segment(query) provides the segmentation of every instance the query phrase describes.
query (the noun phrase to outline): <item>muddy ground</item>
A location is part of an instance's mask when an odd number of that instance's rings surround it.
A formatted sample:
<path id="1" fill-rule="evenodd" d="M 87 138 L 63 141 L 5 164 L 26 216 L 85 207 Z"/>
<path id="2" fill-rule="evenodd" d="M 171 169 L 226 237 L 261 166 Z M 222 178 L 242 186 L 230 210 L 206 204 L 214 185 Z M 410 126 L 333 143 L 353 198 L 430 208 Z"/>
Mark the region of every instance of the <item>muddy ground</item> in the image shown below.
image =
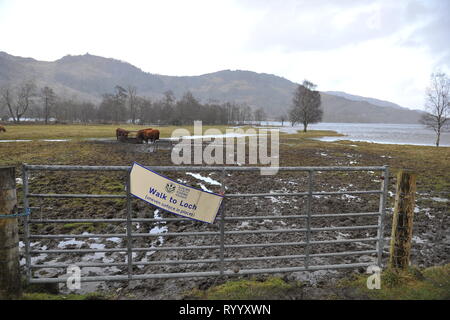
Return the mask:
<path id="1" fill-rule="evenodd" d="M 126 252 L 75 254 L 51 254 L 44 251 L 54 249 L 104 249 L 126 247 L 126 240 L 113 236 L 102 238 L 95 237 L 77 238 L 75 234 L 102 234 L 125 233 L 125 223 L 69 224 L 46 224 L 36 223 L 31 226 L 32 235 L 73 234 L 65 239 L 31 239 L 31 248 L 38 251 L 32 258 L 32 264 L 78 263 L 107 263 L 126 262 Z M 429 185 L 421 184 L 417 195 L 411 260 L 413 264 L 423 267 L 448 263 L 450 255 L 449 193 L 433 190 Z M 274 176 L 262 176 L 257 173 L 227 172 L 225 179 L 217 172 L 197 172 L 193 170 L 188 173 L 164 173 L 169 177 L 180 182 L 209 191 L 218 192 L 225 186 L 226 193 L 302 192 L 307 190 L 307 174 L 300 172 L 282 172 Z M 280 166 L 323 166 L 396 165 L 395 156 L 368 151 L 353 144 L 326 143 L 298 146 L 298 138 L 283 137 L 280 152 Z M 30 180 L 31 193 L 124 193 L 125 173 L 36 172 L 32 172 Z M 135 281 L 128 283 L 115 282 L 83 284 L 82 291 L 111 290 L 123 298 L 154 299 L 183 298 L 191 288 L 204 288 L 223 282 L 225 278 L 190 278 Z M 128 165 L 134 161 L 149 165 L 171 165 L 170 150 L 163 148 L 151 153 L 150 146 L 129 144 L 107 141 L 73 142 L 84 150 L 94 148 L 99 154 L 77 159 L 78 146 L 73 150 L 74 158 L 65 163 L 92 165 Z M 133 232 L 147 235 L 134 240 L 133 246 L 141 248 L 165 248 L 169 247 L 218 245 L 219 236 L 164 236 L 167 232 L 219 231 L 219 223 L 209 224 L 189 220 L 171 222 L 133 223 Z M 32 199 L 30 205 L 41 209 L 33 210 L 33 219 L 105 218 L 125 218 L 125 202 L 121 200 L 52 200 Z M 244 234 L 226 236 L 226 245 L 258 244 L 306 241 L 304 232 L 258 234 L 256 230 L 296 229 L 305 228 L 305 218 L 288 219 L 240 220 L 226 223 L 225 231 L 248 231 Z M 306 197 L 267 197 L 263 198 L 240 198 L 226 199 L 225 212 L 226 217 L 283 216 L 306 213 Z M 315 174 L 314 191 L 379 190 L 381 183 L 380 172 L 361 173 L 319 172 Z M 366 272 L 364 268 L 342 270 L 326 270 L 278 274 L 288 280 L 300 280 L 307 284 L 303 292 L 289 298 L 320 298 L 333 293 L 332 283 L 350 274 Z M 312 213 L 317 214 L 364 212 L 377 212 L 379 208 L 379 195 L 342 195 L 338 196 L 313 196 Z M 178 250 L 135 252 L 132 261 L 144 263 L 169 260 L 218 259 L 218 249 L 177 251 Z M 305 254 L 305 246 L 280 246 L 272 247 L 226 249 L 225 258 L 276 256 Z M 142 265 L 134 267 L 134 274 L 172 273 L 219 270 L 216 263 L 173 265 Z M 239 270 L 247 269 L 303 266 L 303 258 L 294 259 L 230 262 L 225 265 L 225 270 L 232 270 L 239 278 Z M 378 217 L 374 216 L 367 217 L 336 217 L 312 218 L 312 228 L 354 226 L 359 225 L 376 226 Z M 365 230 L 320 231 L 312 234 L 311 241 L 371 238 L 377 235 L 376 227 Z M 376 242 L 361 242 L 341 244 L 320 244 L 312 247 L 310 254 L 333 252 L 374 250 Z M 358 263 L 376 263 L 376 253 L 347 256 L 311 258 L 311 265 Z M 132 204 L 134 218 L 173 218 L 173 214 L 165 212 L 135 198 Z M 390 177 L 385 230 L 385 252 L 383 261 L 386 262 L 395 185 L 395 174 Z M 83 274 L 91 276 L 100 275 L 120 275 L 127 269 L 123 266 L 112 266 L 107 268 L 95 267 L 83 268 Z M 34 277 L 61 277 L 66 273 L 63 268 L 44 268 L 34 270 Z M 61 285 L 61 291 L 66 292 L 65 286 Z"/>

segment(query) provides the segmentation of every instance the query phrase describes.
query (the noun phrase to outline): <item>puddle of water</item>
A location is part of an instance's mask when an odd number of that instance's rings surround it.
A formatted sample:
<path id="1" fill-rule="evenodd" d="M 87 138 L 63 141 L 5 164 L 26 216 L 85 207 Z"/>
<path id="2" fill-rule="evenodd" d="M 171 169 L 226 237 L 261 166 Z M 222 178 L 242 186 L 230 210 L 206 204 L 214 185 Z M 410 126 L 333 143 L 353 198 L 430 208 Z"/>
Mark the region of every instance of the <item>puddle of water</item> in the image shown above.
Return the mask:
<path id="1" fill-rule="evenodd" d="M 229 133 L 224 133 L 226 134 L 216 135 L 194 135 L 190 136 L 174 137 L 168 138 L 168 140 L 173 140 L 178 141 L 180 138 L 185 139 L 190 139 L 190 140 L 194 139 L 213 138 L 237 138 L 251 136 L 255 136 L 255 134 L 249 134 Z"/>
<path id="2" fill-rule="evenodd" d="M 112 137 L 110 138 L 85 138 L 82 140 L 93 141 L 108 141 L 115 140 L 117 139 Z"/>
<path id="3" fill-rule="evenodd" d="M 4 143 L 11 142 L 30 142 L 34 140 L 0 140 L 0 142 L 6 142 Z"/>

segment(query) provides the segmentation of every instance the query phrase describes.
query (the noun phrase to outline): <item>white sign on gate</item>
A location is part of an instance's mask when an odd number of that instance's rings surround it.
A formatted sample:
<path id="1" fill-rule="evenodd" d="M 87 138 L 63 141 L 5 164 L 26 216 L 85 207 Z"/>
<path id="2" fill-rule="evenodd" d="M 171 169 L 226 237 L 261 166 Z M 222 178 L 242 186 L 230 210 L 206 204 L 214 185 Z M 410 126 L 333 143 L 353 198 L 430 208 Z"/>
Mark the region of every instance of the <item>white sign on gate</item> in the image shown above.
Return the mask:
<path id="1" fill-rule="evenodd" d="M 222 195 L 204 191 L 176 182 L 139 164 L 134 161 L 130 174 L 130 193 L 136 197 L 162 209 L 181 216 L 209 223 L 213 223 L 223 199 Z"/>

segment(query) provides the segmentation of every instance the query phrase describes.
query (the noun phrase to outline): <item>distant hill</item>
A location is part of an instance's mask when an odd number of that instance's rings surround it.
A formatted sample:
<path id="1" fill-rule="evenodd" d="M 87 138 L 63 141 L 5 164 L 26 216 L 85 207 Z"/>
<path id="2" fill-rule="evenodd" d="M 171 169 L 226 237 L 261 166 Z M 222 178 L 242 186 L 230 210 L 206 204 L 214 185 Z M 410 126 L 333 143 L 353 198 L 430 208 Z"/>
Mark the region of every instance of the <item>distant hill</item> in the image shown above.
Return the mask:
<path id="1" fill-rule="evenodd" d="M 422 114 L 421 112 L 404 108 L 381 107 L 365 101 L 353 101 L 337 96 L 321 93 L 322 102 L 322 106 L 324 110 L 323 122 L 350 122 L 373 123 L 417 123 Z"/>
<path id="2" fill-rule="evenodd" d="M 246 103 L 254 107 L 262 107 L 268 116 L 274 119 L 287 112 L 291 105 L 292 95 L 298 84 L 281 77 L 269 74 L 238 70 L 225 70 L 198 76 L 170 76 L 148 73 L 126 62 L 114 59 L 101 57 L 88 54 L 75 56 L 69 55 L 52 62 L 39 61 L 31 58 L 23 58 L 10 55 L 4 52 L 0 52 L 0 87 L 7 85 L 15 85 L 26 79 L 33 79 L 40 86 L 51 86 L 60 96 L 75 96 L 79 99 L 88 100 L 96 102 L 100 101 L 102 94 L 111 92 L 117 84 L 125 87 L 129 85 L 136 86 L 139 95 L 154 98 L 160 98 L 166 90 L 172 90 L 178 98 L 185 92 L 189 90 L 199 99 L 204 102 L 210 101 Z M 360 97 L 340 92 L 322 92 L 322 106 L 324 110 L 324 122 L 369 122 L 392 123 L 416 123 L 421 116 L 420 112 L 401 107 L 389 102 L 371 98 Z"/>
<path id="3" fill-rule="evenodd" d="M 326 91 L 325 93 L 345 98 L 349 100 L 358 101 L 365 101 L 377 106 L 387 107 L 391 107 L 397 109 L 406 109 L 408 108 L 402 107 L 394 103 L 386 101 L 373 98 L 359 96 L 350 94 L 340 91 Z"/>

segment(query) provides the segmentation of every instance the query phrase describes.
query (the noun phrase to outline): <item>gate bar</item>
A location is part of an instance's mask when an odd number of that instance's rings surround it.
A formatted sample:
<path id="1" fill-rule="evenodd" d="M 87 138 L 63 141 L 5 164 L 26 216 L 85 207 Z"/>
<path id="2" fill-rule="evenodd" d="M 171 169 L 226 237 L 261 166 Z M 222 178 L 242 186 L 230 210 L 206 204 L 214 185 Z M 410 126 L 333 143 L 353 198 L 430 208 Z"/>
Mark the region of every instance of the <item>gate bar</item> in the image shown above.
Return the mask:
<path id="1" fill-rule="evenodd" d="M 130 169 L 127 173 L 126 187 L 126 191 L 127 195 L 126 196 L 127 200 L 126 209 L 126 214 L 127 224 L 126 228 L 127 248 L 127 256 L 128 272 L 128 276 L 130 281 L 133 273 L 133 264 L 132 249 L 133 251 L 132 244 L 132 224 L 131 220 L 132 216 L 131 197 L 130 188 Z"/>
<path id="2" fill-rule="evenodd" d="M 382 257 L 384 245 L 384 217 L 386 213 L 386 200 L 388 195 L 389 175 L 389 166 L 384 166 L 383 177 L 381 188 L 382 193 L 380 194 L 379 215 L 378 222 L 379 228 L 377 238 L 378 236 L 377 248 L 378 252 L 377 259 L 377 264 L 381 269 L 382 265 Z"/>
<path id="3" fill-rule="evenodd" d="M 149 274 L 133 275 L 131 279 L 132 280 L 159 279 L 171 278 L 194 277 L 199 277 L 220 276 L 220 271 L 210 271 L 208 272 L 197 272 L 175 273 Z M 306 267 L 287 267 L 283 268 L 273 268 L 251 269 L 242 269 L 237 272 L 229 270 L 224 271 L 224 275 L 231 276 L 235 276 L 251 274 L 270 273 L 297 272 L 295 271 L 306 271 Z M 351 268 L 366 267 L 372 265 L 372 263 L 351 263 L 353 264 L 323 265 L 310 266 L 308 270 L 344 269 Z M 91 276 L 82 278 L 82 282 L 114 281 L 125 281 L 130 280 L 127 276 Z M 30 283 L 64 283 L 68 280 L 65 278 L 39 278 L 35 279 L 31 279 Z"/>
<path id="4" fill-rule="evenodd" d="M 24 164 L 28 170 L 57 171 L 126 171 L 132 168 L 130 166 L 85 166 L 63 165 L 30 165 Z M 262 167 L 249 167 L 244 166 L 240 167 L 226 166 L 144 166 L 148 169 L 167 172 L 172 171 L 185 171 L 189 170 L 194 171 L 219 171 L 223 170 L 230 171 L 260 171 Z M 319 167 L 312 166 L 308 167 L 279 167 L 277 171 L 307 171 L 311 170 L 316 171 L 377 171 L 384 170 L 384 166 L 354 166 L 356 167 L 348 166 L 335 166 Z"/>
<path id="5" fill-rule="evenodd" d="M 310 219 L 311 213 L 311 209 L 313 198 L 313 178 L 314 180 L 313 171 L 311 170 L 309 171 L 308 172 L 308 191 L 307 206 L 306 210 L 307 214 L 306 223 L 306 246 L 305 250 L 306 252 L 306 256 L 304 261 L 304 265 L 307 270 L 308 270 L 310 257 L 309 259 L 310 250 L 311 230 L 310 222 L 311 218 Z"/>
<path id="6" fill-rule="evenodd" d="M 29 222 L 30 216 L 28 215 L 23 218 L 24 228 L 24 238 L 25 250 L 26 272 L 26 276 L 28 283 L 32 277 L 31 269 L 30 240 L 30 231 Z M 23 205 L 25 213 L 29 210 L 29 203 L 27 195 L 29 188 L 28 177 L 28 173 L 25 163 L 22 167 L 23 199 Z"/>
<path id="7" fill-rule="evenodd" d="M 224 249 L 225 243 L 225 221 L 226 223 L 225 216 L 225 205 L 226 201 L 227 200 L 223 199 L 222 200 L 220 211 L 220 218 L 221 216 L 219 228 L 220 228 L 220 249 L 219 253 L 220 259 L 220 275 L 223 275 L 224 271 L 224 267 L 225 247 Z M 224 194 L 226 189 L 225 185 L 226 171 L 222 169 L 222 176 L 221 193 Z"/>
<path id="8" fill-rule="evenodd" d="M 128 250 L 125 248 L 121 248 L 119 249 L 73 249 L 61 250 L 57 249 L 43 250 L 33 250 L 29 252 L 31 253 L 82 253 L 105 252 L 125 252 Z M 180 250 L 201 250 L 220 249 L 220 245 L 208 245 L 204 246 L 194 246 L 172 247 L 133 248 L 133 251 L 145 252 L 146 251 L 157 251 Z M 224 245 L 224 249 L 249 248 L 277 246 L 296 246 L 294 245 L 302 246 L 306 244 L 306 242 L 282 242 L 278 243 L 270 243 L 248 244 L 228 245 Z M 378 238 L 363 238 L 359 239 L 328 240 L 310 241 L 310 244 L 337 244 L 361 242 L 365 242 L 378 241 Z"/>
<path id="9" fill-rule="evenodd" d="M 47 219 L 43 220 L 39 219 L 30 219 L 28 223 L 84 223 L 82 222 L 101 223 L 107 222 L 116 223 L 124 223 L 128 221 L 126 219 L 114 218 L 109 219 Z M 243 216 L 239 217 L 225 217 L 225 221 L 252 220 L 286 219 L 303 218 L 307 218 L 307 215 L 284 215 L 279 216 L 255 216 L 247 217 Z M 314 218 L 341 217 L 366 216 L 376 216 L 380 215 L 380 212 L 367 212 L 365 213 L 348 213 L 326 214 L 313 214 L 309 217 Z M 157 222 L 166 221 L 170 222 L 179 221 L 187 221 L 194 222 L 190 219 L 186 218 L 134 218 L 130 220 L 134 223 L 137 222 Z M 216 219 L 217 221 L 221 220 L 221 217 L 217 216 Z"/>
<path id="10" fill-rule="evenodd" d="M 39 194 L 29 193 L 27 197 L 38 198 L 99 198 L 99 199 L 103 198 L 107 199 L 114 198 L 122 198 L 124 199 L 128 197 L 125 195 L 101 194 L 57 194 L 53 193 L 43 194 Z M 227 198 L 240 198 L 257 197 L 298 196 L 308 196 L 310 192 L 298 192 L 296 193 L 268 193 L 246 194 L 225 194 L 224 197 Z M 374 194 L 380 194 L 384 191 L 380 190 L 368 190 L 366 191 L 358 191 L 318 192 L 313 192 L 312 195 L 318 196 L 333 195 Z"/>
<path id="11" fill-rule="evenodd" d="M 142 261 L 133 262 L 133 265 L 166 265 L 207 263 L 221 263 L 222 261 L 219 257 L 219 259 L 208 259 L 186 260 L 169 260 L 141 262 Z M 264 256 L 236 258 L 225 258 L 223 262 L 231 262 L 254 261 L 274 260 L 297 259 L 305 258 L 307 255 L 283 255 L 281 256 Z M 360 251 L 338 252 L 314 254 L 308 255 L 311 257 L 327 257 L 334 256 L 357 255 L 370 254 L 377 253 L 377 250 L 368 250 L 364 251 Z M 122 266 L 127 266 L 127 263 L 121 262 L 116 263 L 80 263 L 76 266 L 83 267 L 99 267 Z M 63 264 L 36 264 L 30 266 L 33 268 L 64 268 L 71 264 Z"/>
<path id="12" fill-rule="evenodd" d="M 379 225 L 364 225 L 362 226 L 352 226 L 334 227 L 312 228 L 288 229 L 262 230 L 236 231 L 202 232 L 172 232 L 149 234 L 151 233 L 132 233 L 131 237 L 149 237 L 172 236 L 212 236 L 228 234 L 233 235 L 256 234 L 283 233 L 304 232 L 309 233 L 314 232 L 331 231 L 350 230 L 379 229 Z M 30 239 L 48 238 L 49 239 L 72 238 L 110 238 L 114 237 L 121 238 L 129 238 L 128 232 L 127 234 L 70 234 L 48 235 L 31 235 Z"/>

